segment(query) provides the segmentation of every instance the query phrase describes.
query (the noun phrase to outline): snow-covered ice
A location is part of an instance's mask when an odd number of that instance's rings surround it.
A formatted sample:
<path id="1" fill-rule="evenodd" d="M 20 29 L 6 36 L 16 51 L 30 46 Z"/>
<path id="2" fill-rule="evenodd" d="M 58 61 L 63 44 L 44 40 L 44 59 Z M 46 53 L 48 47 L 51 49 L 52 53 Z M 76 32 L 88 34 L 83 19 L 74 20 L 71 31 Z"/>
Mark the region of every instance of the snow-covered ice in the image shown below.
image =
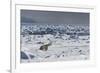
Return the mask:
<path id="1" fill-rule="evenodd" d="M 90 52 L 89 45 L 89 26 L 72 26 L 66 25 L 65 27 L 63 26 L 59 26 L 47 25 L 46 28 L 44 24 L 44 26 L 32 25 L 31 25 L 27 27 L 27 25 L 23 25 L 21 29 L 21 52 L 23 52 L 27 55 L 28 59 L 23 59 L 21 56 L 21 61 L 22 63 L 33 62 L 43 62 L 60 61 L 77 60 L 85 60 L 89 59 L 89 50 Z M 47 50 L 41 50 L 40 47 L 42 46 L 44 45 L 48 46 Z M 29 29 L 30 26 L 33 29 Z M 80 34 L 80 33 L 84 33 L 81 35 Z M 51 27 L 53 29 L 50 29 Z M 87 34 L 83 35 L 85 33 Z M 49 26 L 50 28 L 48 28 Z M 44 48 L 43 46 L 42 48 Z M 63 30 L 64 29 L 66 30 Z"/>

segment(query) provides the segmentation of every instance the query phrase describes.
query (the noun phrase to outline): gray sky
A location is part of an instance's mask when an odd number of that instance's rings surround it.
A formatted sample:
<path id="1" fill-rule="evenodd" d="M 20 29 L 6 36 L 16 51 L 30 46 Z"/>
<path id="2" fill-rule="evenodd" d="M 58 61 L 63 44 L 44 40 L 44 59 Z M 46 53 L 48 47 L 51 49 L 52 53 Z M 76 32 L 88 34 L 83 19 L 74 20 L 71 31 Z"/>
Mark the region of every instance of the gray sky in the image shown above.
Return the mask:
<path id="1" fill-rule="evenodd" d="M 21 22 L 26 23 L 47 23 L 62 24 L 89 24 L 89 13 L 82 13 L 68 12 L 62 12 L 48 11 L 43 11 L 29 10 L 21 10 Z"/>

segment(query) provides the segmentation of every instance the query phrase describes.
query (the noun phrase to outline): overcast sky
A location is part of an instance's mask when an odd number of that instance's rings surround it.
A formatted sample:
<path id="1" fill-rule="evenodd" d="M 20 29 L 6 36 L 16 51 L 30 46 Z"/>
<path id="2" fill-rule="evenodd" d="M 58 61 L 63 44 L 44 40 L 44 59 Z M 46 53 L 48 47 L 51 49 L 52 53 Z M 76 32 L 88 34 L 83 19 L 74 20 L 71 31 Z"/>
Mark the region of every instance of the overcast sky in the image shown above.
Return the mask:
<path id="1" fill-rule="evenodd" d="M 29 10 L 21 10 L 21 22 L 26 23 L 47 23 L 62 24 L 89 24 L 89 13 L 82 13 L 68 12 L 62 12 L 48 11 L 43 11 Z"/>

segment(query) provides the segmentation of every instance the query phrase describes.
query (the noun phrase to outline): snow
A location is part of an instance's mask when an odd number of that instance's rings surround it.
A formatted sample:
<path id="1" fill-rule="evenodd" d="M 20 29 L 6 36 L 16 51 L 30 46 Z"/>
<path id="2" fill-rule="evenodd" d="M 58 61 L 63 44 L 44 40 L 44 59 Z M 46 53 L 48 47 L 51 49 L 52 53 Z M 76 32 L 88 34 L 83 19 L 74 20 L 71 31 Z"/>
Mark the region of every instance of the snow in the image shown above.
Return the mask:
<path id="1" fill-rule="evenodd" d="M 35 34 L 25 34 L 23 35 L 25 36 L 21 35 L 21 51 L 25 52 L 26 54 L 26 55 L 30 58 L 26 60 L 21 58 L 21 62 L 23 63 L 32 62 L 42 62 L 61 61 L 76 60 L 85 60 L 89 59 L 89 35 L 85 35 L 83 36 L 79 35 L 77 36 L 73 36 L 76 38 L 71 38 L 70 35 L 64 33 L 61 35 L 58 33 L 54 34 L 42 34 L 44 35 L 37 34 L 33 35 Z M 48 50 L 47 51 L 41 50 L 40 51 L 40 47 L 46 44 L 50 43 L 51 41 L 52 43 L 52 44 L 48 46 Z M 65 28 L 75 29 L 77 28 L 78 30 L 78 28 L 81 29 L 78 25 L 78 27 L 68 26 Z M 38 29 L 40 32 L 39 27 L 36 30 L 36 25 L 32 25 L 29 27 L 33 27 L 34 28 L 33 26 L 35 26 L 35 27 L 34 31 L 32 29 L 33 33 L 35 31 Z M 86 26 L 85 31 L 87 30 L 89 30 L 87 26 Z M 23 29 L 22 27 L 22 30 L 26 29 L 25 25 Z M 33 57 L 32 59 L 30 56 L 31 54 Z M 82 26 L 83 29 L 85 26 Z M 71 32 L 72 34 L 72 31 L 68 31 Z M 27 29 L 29 29 L 28 26 Z M 81 31 L 82 33 L 84 32 L 82 31 Z M 86 31 L 88 32 L 90 31 Z M 44 29 L 44 26 L 43 27 Z M 61 29 L 61 26 L 60 27 Z"/>

